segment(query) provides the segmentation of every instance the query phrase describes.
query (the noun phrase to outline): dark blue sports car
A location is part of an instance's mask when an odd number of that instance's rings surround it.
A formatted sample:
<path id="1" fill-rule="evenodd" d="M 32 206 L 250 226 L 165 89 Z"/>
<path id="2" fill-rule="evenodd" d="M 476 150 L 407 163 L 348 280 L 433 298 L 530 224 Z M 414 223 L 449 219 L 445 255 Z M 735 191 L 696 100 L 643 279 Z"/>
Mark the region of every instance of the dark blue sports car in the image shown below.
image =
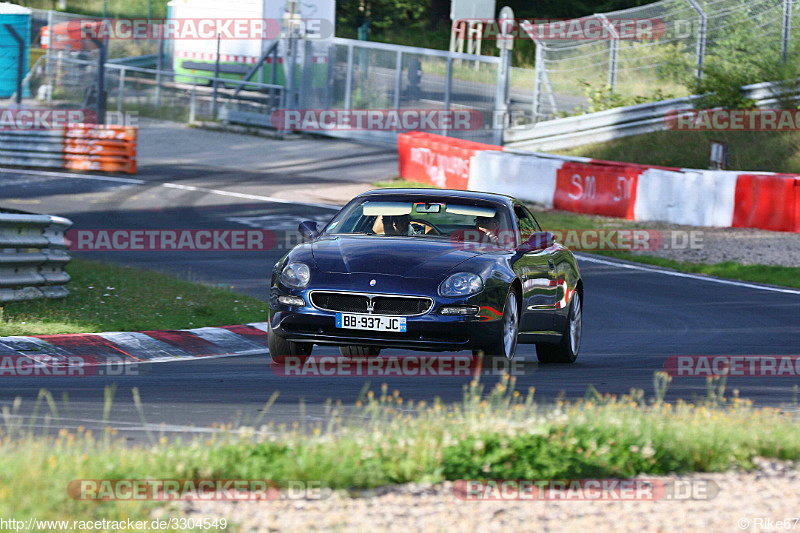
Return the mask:
<path id="1" fill-rule="evenodd" d="M 366 192 L 351 200 L 320 232 L 315 222 L 302 222 L 299 230 L 308 241 L 292 249 L 275 266 L 271 276 L 269 348 L 273 357 L 310 354 L 314 344 L 339 346 L 344 356 L 375 356 L 384 348 L 436 351 L 472 350 L 474 354 L 513 359 L 517 343 L 536 343 L 539 362 L 574 362 L 580 349 L 583 286 L 577 262 L 571 251 L 554 241 L 553 234 L 543 230 L 522 202 L 504 195 L 466 191 L 425 189 L 385 189 Z"/>

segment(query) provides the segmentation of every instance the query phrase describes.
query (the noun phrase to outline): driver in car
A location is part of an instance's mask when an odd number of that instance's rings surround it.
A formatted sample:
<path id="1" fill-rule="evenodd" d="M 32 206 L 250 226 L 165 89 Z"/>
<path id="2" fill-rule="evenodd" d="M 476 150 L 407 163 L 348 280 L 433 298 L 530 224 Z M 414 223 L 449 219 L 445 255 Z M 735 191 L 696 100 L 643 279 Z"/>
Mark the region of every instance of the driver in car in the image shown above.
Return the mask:
<path id="1" fill-rule="evenodd" d="M 475 223 L 475 228 L 483 234 L 489 242 L 499 245 L 498 230 L 499 232 L 499 222 L 495 216 L 490 217 L 478 216 L 477 215 Z"/>
<path id="2" fill-rule="evenodd" d="M 396 216 L 383 216 L 384 231 L 386 235 L 397 235 L 408 236 L 417 234 L 410 222 L 410 215 L 398 215 Z"/>

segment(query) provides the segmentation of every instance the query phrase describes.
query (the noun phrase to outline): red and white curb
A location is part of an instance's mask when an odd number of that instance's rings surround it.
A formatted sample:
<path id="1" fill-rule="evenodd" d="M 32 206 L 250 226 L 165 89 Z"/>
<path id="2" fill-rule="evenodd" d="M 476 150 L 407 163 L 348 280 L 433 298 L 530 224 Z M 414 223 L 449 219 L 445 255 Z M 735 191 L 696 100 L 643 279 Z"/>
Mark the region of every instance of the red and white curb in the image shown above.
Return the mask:
<path id="1" fill-rule="evenodd" d="M 268 322 L 178 330 L 159 330 L 136 332 L 112 332 L 98 333 L 0 337 L 0 359 L 13 359 L 22 358 L 54 365 L 68 364 L 68 358 L 77 356 L 86 358 L 99 365 L 111 362 L 149 363 L 262 354 L 268 353 L 267 344 Z"/>

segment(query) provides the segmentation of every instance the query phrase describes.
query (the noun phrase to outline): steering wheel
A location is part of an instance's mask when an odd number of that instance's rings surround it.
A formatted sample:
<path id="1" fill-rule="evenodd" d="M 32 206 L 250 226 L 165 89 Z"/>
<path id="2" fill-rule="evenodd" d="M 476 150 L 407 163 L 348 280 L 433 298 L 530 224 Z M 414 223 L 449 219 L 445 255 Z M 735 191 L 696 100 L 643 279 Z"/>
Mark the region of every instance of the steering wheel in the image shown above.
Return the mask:
<path id="1" fill-rule="evenodd" d="M 415 223 L 423 226 L 429 228 L 434 232 L 433 235 L 442 235 L 442 231 L 432 223 L 418 219 L 410 219 L 410 225 Z M 423 234 L 428 234 L 427 229 Z"/>

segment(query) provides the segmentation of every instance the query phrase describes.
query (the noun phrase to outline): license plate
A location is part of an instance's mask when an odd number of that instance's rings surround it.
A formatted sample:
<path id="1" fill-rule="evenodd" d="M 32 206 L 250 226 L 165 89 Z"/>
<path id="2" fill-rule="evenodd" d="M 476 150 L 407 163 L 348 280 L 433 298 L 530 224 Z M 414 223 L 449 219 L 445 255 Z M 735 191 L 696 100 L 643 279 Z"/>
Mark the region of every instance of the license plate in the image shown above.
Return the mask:
<path id="1" fill-rule="evenodd" d="M 395 332 L 407 332 L 406 317 L 377 316 L 336 313 L 336 328 L 365 330 Z"/>

